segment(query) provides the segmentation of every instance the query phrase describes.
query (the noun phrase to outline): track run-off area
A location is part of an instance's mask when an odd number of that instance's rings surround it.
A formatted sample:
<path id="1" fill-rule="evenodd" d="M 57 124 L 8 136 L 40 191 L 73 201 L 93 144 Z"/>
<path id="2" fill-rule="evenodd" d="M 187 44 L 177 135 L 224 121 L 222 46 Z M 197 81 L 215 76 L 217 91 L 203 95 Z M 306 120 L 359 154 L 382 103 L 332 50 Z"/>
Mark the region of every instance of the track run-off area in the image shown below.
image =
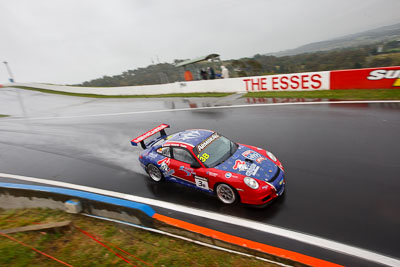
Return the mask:
<path id="1" fill-rule="evenodd" d="M 225 230 L 240 237 L 268 244 L 276 241 L 263 239 L 259 232 L 271 233 L 311 245 L 387 265 L 399 264 L 400 215 L 398 208 L 400 201 L 400 185 L 398 160 L 400 124 L 400 101 L 359 101 L 284 103 L 276 104 L 249 104 L 245 98 L 219 99 L 215 98 L 127 99 L 95 99 L 45 94 L 23 90 L 3 88 L 4 93 L 0 97 L 0 114 L 12 115 L 0 119 L 0 181 L 55 185 L 84 190 L 126 198 L 167 210 L 177 218 L 201 225 L 207 217 L 218 222 L 214 226 L 222 228 L 219 222 L 229 222 L 232 226 Z M 130 147 L 130 139 L 162 123 L 171 124 L 168 133 L 194 128 L 212 129 L 236 142 L 262 147 L 271 151 L 280 159 L 286 170 L 287 190 L 285 196 L 264 209 L 255 209 L 240 205 L 231 207 L 222 204 L 214 197 L 172 183 L 154 184 L 148 180 L 137 159 L 140 148 Z M 314 256 L 311 247 L 299 252 Z M 44 179 L 35 181 L 33 177 Z"/>

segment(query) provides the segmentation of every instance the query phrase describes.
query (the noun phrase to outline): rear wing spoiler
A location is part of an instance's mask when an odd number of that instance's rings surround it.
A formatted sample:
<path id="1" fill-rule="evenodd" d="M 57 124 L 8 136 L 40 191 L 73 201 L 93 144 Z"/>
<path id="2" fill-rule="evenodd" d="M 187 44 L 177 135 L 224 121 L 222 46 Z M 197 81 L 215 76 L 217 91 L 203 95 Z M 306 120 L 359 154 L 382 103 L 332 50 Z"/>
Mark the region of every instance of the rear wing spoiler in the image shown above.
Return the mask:
<path id="1" fill-rule="evenodd" d="M 144 142 L 144 140 L 159 132 L 161 136 L 166 136 L 165 128 L 169 128 L 171 126 L 167 124 L 162 124 L 149 131 L 130 141 L 133 146 L 137 146 L 139 142 L 144 150 L 145 148 L 146 150 L 146 145 Z"/>

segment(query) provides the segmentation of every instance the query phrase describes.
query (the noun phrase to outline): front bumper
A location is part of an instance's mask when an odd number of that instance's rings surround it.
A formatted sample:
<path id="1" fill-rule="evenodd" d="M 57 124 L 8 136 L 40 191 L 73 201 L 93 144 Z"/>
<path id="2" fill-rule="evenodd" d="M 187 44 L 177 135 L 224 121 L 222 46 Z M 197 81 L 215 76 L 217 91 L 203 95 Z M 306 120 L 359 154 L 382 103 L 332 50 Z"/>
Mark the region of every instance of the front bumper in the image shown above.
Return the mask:
<path id="1" fill-rule="evenodd" d="M 240 192 L 239 193 L 241 198 L 241 202 L 244 204 L 260 207 L 267 206 L 271 201 L 280 196 L 284 193 L 285 189 L 285 179 L 283 171 L 280 174 L 273 182 L 269 183 L 268 189 L 264 190 L 252 191 L 250 189 Z"/>

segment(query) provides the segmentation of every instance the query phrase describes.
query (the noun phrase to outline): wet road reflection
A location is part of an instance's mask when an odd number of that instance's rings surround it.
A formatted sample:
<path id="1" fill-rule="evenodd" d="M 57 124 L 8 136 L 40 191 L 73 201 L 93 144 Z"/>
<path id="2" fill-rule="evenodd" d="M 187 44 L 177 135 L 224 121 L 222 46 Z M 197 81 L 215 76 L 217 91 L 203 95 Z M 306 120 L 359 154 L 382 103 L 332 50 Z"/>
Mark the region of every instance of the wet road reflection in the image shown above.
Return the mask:
<path id="1" fill-rule="evenodd" d="M 268 223 L 324 237 L 398 257 L 399 223 L 400 186 L 398 156 L 400 145 L 397 141 L 400 131 L 399 103 L 295 105 L 283 106 L 255 106 L 206 110 L 192 109 L 194 103 L 200 107 L 207 106 L 250 104 L 248 99 L 236 96 L 229 99 L 91 99 L 42 94 L 37 92 L 21 91 L 29 120 L 12 120 L 23 115 L 19 108 L 15 92 L 5 90 L 0 95 L 0 114 L 8 114 L 14 117 L 0 119 L 0 168 L 1 172 L 58 180 L 152 198 Z M 191 128 L 213 129 L 238 142 L 262 147 L 273 151 L 286 167 L 287 189 L 285 197 L 264 209 L 255 209 L 242 206 L 231 207 L 223 205 L 214 197 L 170 183 L 160 185 L 150 183 L 137 160 L 139 149 L 130 146 L 130 139 L 163 122 L 171 125 L 170 133 Z M 152 113 L 116 114 L 134 111 L 187 108 L 189 110 Z M 257 104 L 273 100 L 268 100 L 251 100 Z M 52 119 L 40 120 L 36 117 L 55 117 Z M 56 119 L 64 116 L 77 116 L 68 118 Z M 84 117 L 95 114 L 100 115 L 95 117 Z"/>

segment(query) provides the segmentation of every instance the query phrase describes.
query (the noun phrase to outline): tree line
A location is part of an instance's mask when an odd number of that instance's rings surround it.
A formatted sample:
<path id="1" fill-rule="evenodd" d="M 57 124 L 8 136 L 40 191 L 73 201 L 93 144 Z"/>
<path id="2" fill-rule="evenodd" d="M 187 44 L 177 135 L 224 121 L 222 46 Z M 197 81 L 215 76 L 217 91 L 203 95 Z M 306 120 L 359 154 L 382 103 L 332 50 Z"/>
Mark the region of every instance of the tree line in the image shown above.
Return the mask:
<path id="1" fill-rule="evenodd" d="M 223 63 L 207 62 L 198 63 L 189 67 L 196 78 L 199 69 L 211 66 L 218 71 L 220 65 L 224 65 L 229 69 L 231 77 L 239 77 L 278 74 L 321 71 L 358 68 L 377 67 L 396 66 L 400 66 L 400 41 L 392 41 L 384 43 L 360 47 L 301 54 L 297 55 L 278 57 L 258 54 L 250 58 L 243 58 L 224 61 Z M 119 75 L 109 76 L 104 76 L 100 78 L 78 84 L 78 86 L 93 87 L 109 87 L 160 84 L 183 81 L 184 70 L 183 67 L 176 68 L 174 64 L 166 63 L 159 63 L 136 69 L 126 71 Z M 183 60 L 175 60 L 175 64 Z"/>

